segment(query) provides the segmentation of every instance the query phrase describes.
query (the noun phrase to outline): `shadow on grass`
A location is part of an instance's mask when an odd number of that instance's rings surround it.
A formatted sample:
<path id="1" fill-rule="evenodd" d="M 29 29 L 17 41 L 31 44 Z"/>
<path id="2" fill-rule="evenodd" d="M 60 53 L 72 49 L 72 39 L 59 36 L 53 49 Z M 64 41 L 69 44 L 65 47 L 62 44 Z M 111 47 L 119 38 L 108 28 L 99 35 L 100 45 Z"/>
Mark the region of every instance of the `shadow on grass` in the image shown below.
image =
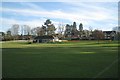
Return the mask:
<path id="1" fill-rule="evenodd" d="M 48 47 L 42 48 L 36 48 L 30 47 L 32 48 L 3 48 L 2 58 L 3 64 L 3 77 L 6 78 L 92 78 L 110 64 L 117 58 L 117 53 L 113 51 L 109 51 L 109 49 L 115 49 L 113 48 L 108 48 L 108 49 L 101 47 L 102 48 L 94 47 L 89 48 L 83 47 L 82 48 L 78 47 L 74 48 L 70 47 L 65 47 L 61 48 L 57 47 L 52 48 Z M 116 78 L 117 76 L 117 64 L 118 66 L 117 62 L 113 67 L 108 70 L 110 71 L 103 73 L 106 74 L 99 77 Z"/>

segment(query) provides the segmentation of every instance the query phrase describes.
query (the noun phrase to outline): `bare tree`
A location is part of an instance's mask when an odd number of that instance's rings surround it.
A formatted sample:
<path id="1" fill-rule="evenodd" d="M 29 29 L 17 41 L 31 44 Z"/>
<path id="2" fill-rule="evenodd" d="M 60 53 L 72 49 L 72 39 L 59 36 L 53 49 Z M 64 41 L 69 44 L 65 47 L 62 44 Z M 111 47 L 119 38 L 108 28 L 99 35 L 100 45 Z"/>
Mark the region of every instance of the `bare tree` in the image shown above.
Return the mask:
<path id="1" fill-rule="evenodd" d="M 89 30 L 89 39 L 90 41 L 93 37 L 92 33 L 93 35 L 93 29 L 90 25 Z"/>
<path id="2" fill-rule="evenodd" d="M 93 29 L 90 25 L 89 30 L 91 33 L 93 30 Z"/>
<path id="3" fill-rule="evenodd" d="M 11 29 L 10 29 L 13 36 L 14 36 L 18 35 L 19 31 L 19 24 L 14 24 Z"/>
<path id="4" fill-rule="evenodd" d="M 104 39 L 104 33 L 100 30 L 94 30 L 93 35 L 96 40 L 98 40 L 98 44 L 99 42 L 99 40 Z"/>
<path id="5" fill-rule="evenodd" d="M 41 28 L 39 27 L 34 28 L 36 29 L 37 35 L 37 36 L 41 36 L 40 35 Z"/>
<path id="6" fill-rule="evenodd" d="M 59 24 L 58 27 L 58 32 L 59 34 L 63 34 L 64 30 L 64 25 L 63 24 Z"/>
<path id="7" fill-rule="evenodd" d="M 26 25 L 23 25 L 22 28 L 22 33 L 23 35 L 27 35 L 30 34 L 31 31 L 30 32 L 31 28 L 30 30 L 30 26 Z"/>
<path id="8" fill-rule="evenodd" d="M 32 36 L 33 35 L 37 35 L 37 29 L 36 28 L 32 28 L 31 31 Z"/>
<path id="9" fill-rule="evenodd" d="M 11 33 L 15 40 L 18 39 L 19 31 L 19 24 L 15 24 L 11 27 L 10 31 L 11 29 Z"/>
<path id="10" fill-rule="evenodd" d="M 63 37 L 64 27 L 65 26 L 61 23 L 59 23 L 57 30 L 58 28 L 58 37 L 61 38 Z"/>

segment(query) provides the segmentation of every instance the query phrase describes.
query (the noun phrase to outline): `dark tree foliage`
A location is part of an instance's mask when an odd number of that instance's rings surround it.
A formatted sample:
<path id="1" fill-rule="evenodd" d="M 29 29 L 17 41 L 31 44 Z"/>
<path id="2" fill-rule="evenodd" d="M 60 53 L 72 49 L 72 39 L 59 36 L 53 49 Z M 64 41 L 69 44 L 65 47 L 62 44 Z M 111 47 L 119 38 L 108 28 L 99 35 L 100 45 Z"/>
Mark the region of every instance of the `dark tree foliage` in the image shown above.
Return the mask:
<path id="1" fill-rule="evenodd" d="M 76 22 L 73 22 L 73 28 L 76 28 L 77 24 L 76 26 Z"/>
<path id="2" fill-rule="evenodd" d="M 52 23 L 50 20 L 51 19 L 47 19 L 45 23 L 43 24 L 47 26 Z"/>
<path id="3" fill-rule="evenodd" d="M 46 29 L 47 35 L 54 35 L 55 33 L 56 27 L 55 29 L 54 23 L 53 25 L 50 19 L 47 19 L 45 23 L 43 24 L 46 25 L 47 28 Z"/>
<path id="4" fill-rule="evenodd" d="M 80 32 L 81 31 L 83 30 L 83 25 L 84 24 L 80 23 L 79 28 Z"/>

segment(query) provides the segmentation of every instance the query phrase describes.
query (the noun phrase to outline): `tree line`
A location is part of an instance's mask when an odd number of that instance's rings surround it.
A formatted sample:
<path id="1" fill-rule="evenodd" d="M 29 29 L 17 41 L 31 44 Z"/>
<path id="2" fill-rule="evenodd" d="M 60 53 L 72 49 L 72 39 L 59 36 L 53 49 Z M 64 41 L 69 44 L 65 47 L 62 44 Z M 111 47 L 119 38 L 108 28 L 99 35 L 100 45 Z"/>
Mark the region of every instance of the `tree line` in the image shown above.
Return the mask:
<path id="1" fill-rule="evenodd" d="M 73 24 L 69 24 L 63 25 L 64 24 L 59 24 L 57 28 L 55 26 L 50 19 L 48 19 L 43 23 L 45 24 L 34 28 L 32 28 L 28 25 L 23 25 L 21 26 L 18 24 L 11 25 L 13 26 L 9 29 L 8 29 L 6 33 L 2 32 L 1 31 L 2 39 L 3 40 L 12 40 L 25 39 L 27 40 L 32 38 L 34 36 L 42 36 L 46 35 L 50 36 L 51 35 L 59 37 L 61 39 L 70 39 L 68 40 L 75 39 L 89 39 L 89 40 L 93 39 L 93 38 L 97 40 L 104 39 L 105 36 L 103 32 L 101 31 L 103 30 L 99 30 L 97 29 L 93 30 L 92 27 L 89 27 L 89 30 L 83 29 L 83 25 L 81 22 L 79 25 L 79 29 L 77 29 L 77 25 L 76 22 L 73 22 Z M 115 30 L 118 28 L 114 27 L 113 30 Z"/>

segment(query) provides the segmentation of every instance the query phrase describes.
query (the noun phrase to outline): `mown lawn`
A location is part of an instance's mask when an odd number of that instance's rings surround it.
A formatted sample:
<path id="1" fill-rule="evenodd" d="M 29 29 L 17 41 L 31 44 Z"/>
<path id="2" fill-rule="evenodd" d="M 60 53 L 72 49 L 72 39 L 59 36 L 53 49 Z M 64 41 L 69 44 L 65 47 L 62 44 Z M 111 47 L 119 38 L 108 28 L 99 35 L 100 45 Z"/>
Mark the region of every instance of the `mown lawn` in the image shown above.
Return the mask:
<path id="1" fill-rule="evenodd" d="M 74 41 L 74 42 L 54 43 L 30 44 L 25 43 L 27 42 L 3 42 L 2 45 L 2 54 L 3 68 L 2 70 L 4 79 L 5 78 L 116 78 L 118 74 L 118 61 L 117 63 L 118 55 L 118 46 L 117 42 L 100 41 L 99 45 L 96 41 Z"/>

